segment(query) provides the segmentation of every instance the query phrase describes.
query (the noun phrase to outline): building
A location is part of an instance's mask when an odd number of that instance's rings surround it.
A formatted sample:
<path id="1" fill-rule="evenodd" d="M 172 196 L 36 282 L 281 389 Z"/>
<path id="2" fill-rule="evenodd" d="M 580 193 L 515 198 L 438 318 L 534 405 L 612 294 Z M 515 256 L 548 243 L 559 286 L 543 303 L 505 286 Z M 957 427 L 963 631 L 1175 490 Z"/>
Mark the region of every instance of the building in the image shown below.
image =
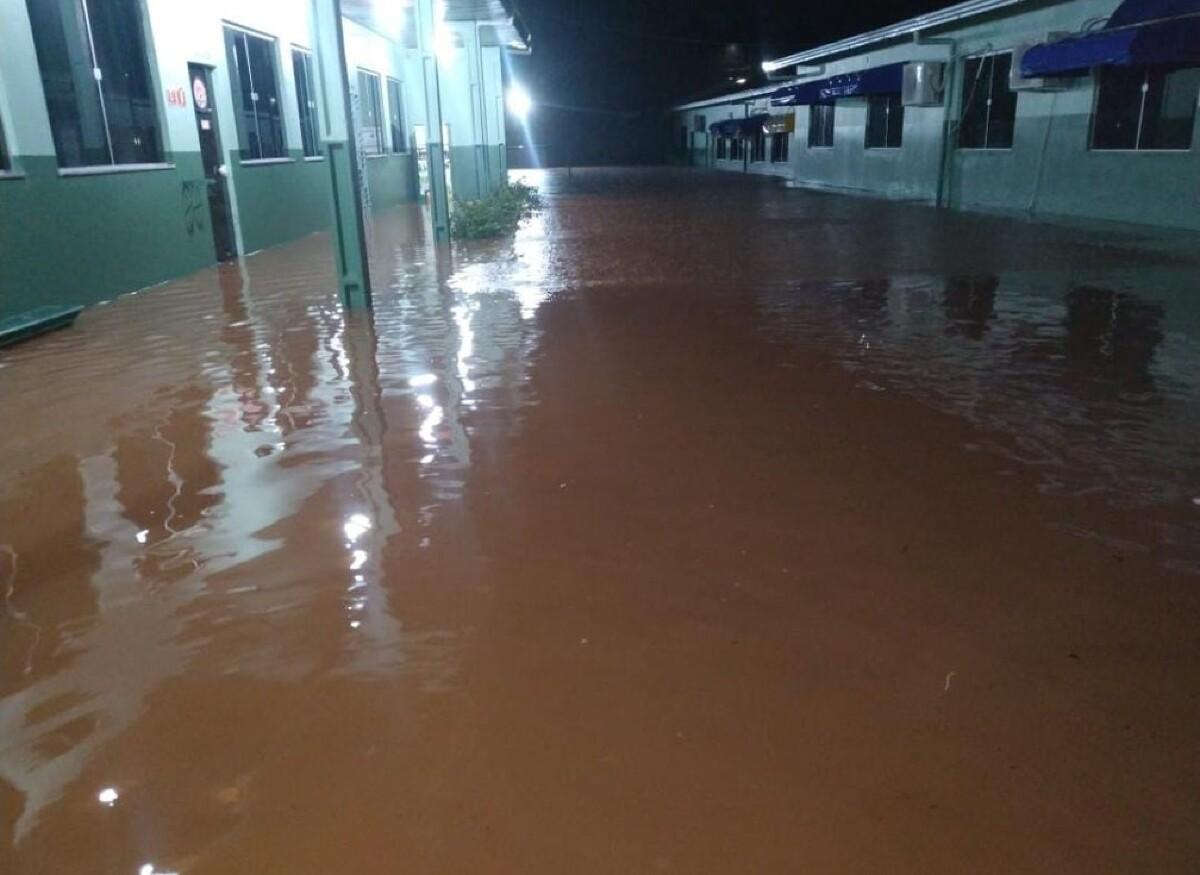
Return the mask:
<path id="1" fill-rule="evenodd" d="M 432 184 L 428 158 L 444 151 L 450 195 L 470 200 L 501 182 L 506 172 L 502 53 L 529 51 L 529 34 L 502 0 L 272 0 L 266 2 L 147 0 L 0 0 L 0 320 L 47 306 L 86 305 L 194 271 L 218 260 L 276 245 L 331 226 L 331 192 L 338 184 L 338 114 L 345 121 L 347 95 L 355 134 L 342 184 L 353 178 L 366 208 L 377 210 L 415 199 Z M 431 113 L 443 122 L 428 130 Z"/>
<path id="2" fill-rule="evenodd" d="M 1200 83 L 1200 0 L 969 0 L 946 9 L 764 63 L 764 69 L 779 80 L 772 86 L 679 105 L 673 111 L 679 158 L 692 165 L 783 176 L 793 185 L 905 199 L 953 207 L 1017 211 L 1200 229 L 1200 146 L 1196 109 Z"/>

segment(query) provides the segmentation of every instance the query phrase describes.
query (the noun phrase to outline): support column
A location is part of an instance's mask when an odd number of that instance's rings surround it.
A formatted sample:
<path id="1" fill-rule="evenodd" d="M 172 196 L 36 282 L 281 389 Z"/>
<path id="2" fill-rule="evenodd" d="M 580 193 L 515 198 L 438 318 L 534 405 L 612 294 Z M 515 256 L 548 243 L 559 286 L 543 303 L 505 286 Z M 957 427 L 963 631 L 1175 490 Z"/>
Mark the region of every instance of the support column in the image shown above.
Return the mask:
<path id="1" fill-rule="evenodd" d="M 442 139 L 442 119 L 438 62 L 436 54 L 436 33 L 438 22 L 435 16 L 434 0 L 416 0 L 418 46 L 421 54 L 425 96 L 428 168 L 430 183 L 430 202 L 435 243 L 443 243 L 449 241 L 449 205 L 445 173 L 445 160 Z"/>
<path id="2" fill-rule="evenodd" d="M 352 115 L 340 0 L 310 0 L 314 38 L 314 57 L 321 98 L 321 138 L 329 174 L 333 223 L 332 227 L 338 278 L 344 305 L 348 309 L 370 309 L 372 301 L 367 255 L 360 172 Z"/>

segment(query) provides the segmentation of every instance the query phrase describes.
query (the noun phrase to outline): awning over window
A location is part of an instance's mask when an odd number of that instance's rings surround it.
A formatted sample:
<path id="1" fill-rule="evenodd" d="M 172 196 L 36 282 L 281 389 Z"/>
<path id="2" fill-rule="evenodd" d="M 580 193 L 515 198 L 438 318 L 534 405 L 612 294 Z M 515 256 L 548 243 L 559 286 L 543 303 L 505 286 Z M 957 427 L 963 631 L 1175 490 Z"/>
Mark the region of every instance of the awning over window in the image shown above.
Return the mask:
<path id="1" fill-rule="evenodd" d="M 795 129 L 795 112 L 771 115 L 764 124 L 764 131 L 769 134 L 775 134 L 792 133 Z"/>
<path id="2" fill-rule="evenodd" d="M 761 130 L 766 121 L 771 117 L 764 113 L 741 118 L 727 119 L 715 122 L 710 125 L 710 131 L 717 136 L 732 137 L 749 137 Z"/>
<path id="3" fill-rule="evenodd" d="M 1147 64 L 1177 64 L 1200 63 L 1200 0 L 1124 0 L 1103 28 L 1092 32 L 1034 46 L 1025 53 L 1021 62 L 1021 76 L 1042 77 L 1074 75 L 1099 65 L 1128 66 Z"/>
<path id="4" fill-rule="evenodd" d="M 790 106 L 832 102 L 836 99 L 881 94 L 900 94 L 902 89 L 904 63 L 902 62 L 783 87 L 771 94 L 771 105 L 776 106 Z"/>

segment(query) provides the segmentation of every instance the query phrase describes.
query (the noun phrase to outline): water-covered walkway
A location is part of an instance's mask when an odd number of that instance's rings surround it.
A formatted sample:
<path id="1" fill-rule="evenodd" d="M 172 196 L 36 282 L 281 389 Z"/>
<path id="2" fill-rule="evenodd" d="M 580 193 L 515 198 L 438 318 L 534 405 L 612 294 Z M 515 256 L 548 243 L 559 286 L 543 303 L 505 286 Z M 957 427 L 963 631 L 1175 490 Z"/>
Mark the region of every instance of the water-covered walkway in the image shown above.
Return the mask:
<path id="1" fill-rule="evenodd" d="M 820 194 L 701 172 L 593 170 L 541 179 L 546 207 L 511 240 L 434 251 L 416 206 L 381 216 L 372 230 L 375 317 L 342 313 L 322 234 L 86 311 L 74 329 L 0 352 L 0 871 L 7 873 L 337 873 L 1188 872 L 1199 858 L 1200 608 L 1200 260 L 1191 239 L 1116 228 L 1079 228 Z"/>

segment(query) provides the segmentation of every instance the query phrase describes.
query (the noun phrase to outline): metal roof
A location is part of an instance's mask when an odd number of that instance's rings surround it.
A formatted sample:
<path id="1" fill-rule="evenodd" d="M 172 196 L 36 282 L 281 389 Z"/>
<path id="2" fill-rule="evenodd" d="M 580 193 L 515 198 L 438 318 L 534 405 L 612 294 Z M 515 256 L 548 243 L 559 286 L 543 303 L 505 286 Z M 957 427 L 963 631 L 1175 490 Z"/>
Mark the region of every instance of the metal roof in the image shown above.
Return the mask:
<path id="1" fill-rule="evenodd" d="M 802 64 L 850 52 L 872 44 L 908 36 L 1017 5 L 1031 2 L 1031 0 L 968 0 L 961 3 L 841 40 L 763 62 L 763 70 L 769 73 L 790 66 Z"/>
<path id="2" fill-rule="evenodd" d="M 444 0 L 445 21 L 462 22 L 474 21 L 478 23 L 482 44 L 500 46 L 511 52 L 529 53 L 531 40 L 529 31 L 511 0 Z M 345 17 L 387 38 L 410 48 L 416 48 L 414 0 L 341 0 L 342 12 Z"/>

